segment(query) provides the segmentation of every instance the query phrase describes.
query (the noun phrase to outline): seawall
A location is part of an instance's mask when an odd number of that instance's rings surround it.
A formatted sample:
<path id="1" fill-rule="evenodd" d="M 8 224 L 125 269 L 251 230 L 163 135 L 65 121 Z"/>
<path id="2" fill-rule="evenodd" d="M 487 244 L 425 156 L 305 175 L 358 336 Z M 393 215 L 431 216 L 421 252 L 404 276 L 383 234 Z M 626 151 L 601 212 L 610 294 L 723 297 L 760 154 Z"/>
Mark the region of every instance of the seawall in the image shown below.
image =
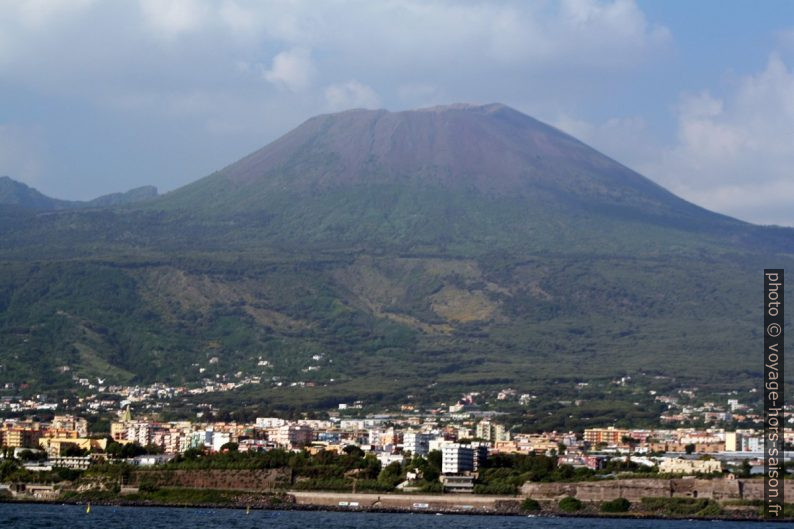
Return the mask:
<path id="1" fill-rule="evenodd" d="M 290 491 L 288 494 L 294 498 L 296 505 L 320 507 L 371 510 L 371 509 L 440 512 L 459 512 L 504 513 L 519 512 L 520 502 L 522 498 L 513 496 L 490 496 L 468 495 L 394 494 L 348 493 Z"/>
<path id="2" fill-rule="evenodd" d="M 701 498 L 719 500 L 763 500 L 763 480 L 757 479 L 748 480 L 736 479 L 682 479 L 634 479 L 561 483 L 525 483 L 520 490 L 522 495 L 533 499 L 555 501 L 567 496 L 571 496 L 583 501 L 607 501 L 619 498 L 624 498 L 632 502 L 639 501 L 644 497 L 681 498 Z M 794 484 L 785 481 L 785 497 L 791 498 L 794 493 Z"/>

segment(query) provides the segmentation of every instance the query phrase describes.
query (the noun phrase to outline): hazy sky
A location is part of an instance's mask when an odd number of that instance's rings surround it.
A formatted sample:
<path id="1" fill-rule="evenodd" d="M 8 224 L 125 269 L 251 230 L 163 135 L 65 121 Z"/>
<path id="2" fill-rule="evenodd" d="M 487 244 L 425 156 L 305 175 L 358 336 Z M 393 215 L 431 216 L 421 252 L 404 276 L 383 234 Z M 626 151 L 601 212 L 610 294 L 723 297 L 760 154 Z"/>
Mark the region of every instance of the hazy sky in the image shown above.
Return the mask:
<path id="1" fill-rule="evenodd" d="M 537 1 L 418 1 L 106 0 L 0 0 L 0 172 L 58 198 L 83 199 L 148 183 L 167 191 L 206 175 L 273 140 L 315 114 L 356 107 L 403 109 L 456 102 L 503 102 L 565 130 L 693 202 L 752 222 L 794 225 L 794 2 L 786 1 Z"/>

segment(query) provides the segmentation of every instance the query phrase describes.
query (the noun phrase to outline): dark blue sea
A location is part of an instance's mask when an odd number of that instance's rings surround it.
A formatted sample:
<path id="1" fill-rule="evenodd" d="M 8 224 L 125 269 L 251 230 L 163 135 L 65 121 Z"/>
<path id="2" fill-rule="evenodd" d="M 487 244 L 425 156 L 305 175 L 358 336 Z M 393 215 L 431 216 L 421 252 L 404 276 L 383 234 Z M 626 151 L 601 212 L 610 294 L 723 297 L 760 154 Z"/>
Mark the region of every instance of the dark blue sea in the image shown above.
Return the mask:
<path id="1" fill-rule="evenodd" d="M 204 529 L 225 528 L 254 529 L 264 528 L 287 529 L 527 529 L 575 528 L 598 529 L 639 529 L 664 528 L 727 529 L 787 527 L 792 529 L 793 524 L 742 522 L 702 521 L 630 520 L 580 518 L 540 518 L 464 515 L 399 514 L 289 511 L 268 511 L 252 510 L 248 515 L 244 510 L 218 509 L 115 507 L 93 506 L 89 515 L 82 506 L 45 504 L 0 504 L 0 528 L 38 529 L 53 528 L 77 529 L 81 528 L 114 529 L 140 528 L 149 529 L 199 528 Z"/>

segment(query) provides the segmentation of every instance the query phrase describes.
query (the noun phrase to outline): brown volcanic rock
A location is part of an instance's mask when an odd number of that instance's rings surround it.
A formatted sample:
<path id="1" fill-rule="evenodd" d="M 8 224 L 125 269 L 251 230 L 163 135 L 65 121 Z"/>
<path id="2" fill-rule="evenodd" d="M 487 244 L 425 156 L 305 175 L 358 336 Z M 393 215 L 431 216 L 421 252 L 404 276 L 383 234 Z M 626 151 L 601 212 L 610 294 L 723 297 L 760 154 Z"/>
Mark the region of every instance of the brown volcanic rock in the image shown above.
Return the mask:
<path id="1" fill-rule="evenodd" d="M 314 117 L 281 138 L 224 169 L 221 173 L 233 183 L 266 182 L 262 179 L 290 175 L 290 185 L 325 186 L 395 180 L 433 182 L 449 186 L 471 187 L 483 192 L 507 193 L 529 190 L 529 186 L 548 181 L 575 191 L 575 182 L 607 192 L 609 185 L 629 185 L 650 194 L 665 193 L 662 189 L 563 132 L 501 104 L 477 105 L 458 104 L 403 112 L 356 110 Z M 578 167 L 564 175 L 560 169 Z"/>

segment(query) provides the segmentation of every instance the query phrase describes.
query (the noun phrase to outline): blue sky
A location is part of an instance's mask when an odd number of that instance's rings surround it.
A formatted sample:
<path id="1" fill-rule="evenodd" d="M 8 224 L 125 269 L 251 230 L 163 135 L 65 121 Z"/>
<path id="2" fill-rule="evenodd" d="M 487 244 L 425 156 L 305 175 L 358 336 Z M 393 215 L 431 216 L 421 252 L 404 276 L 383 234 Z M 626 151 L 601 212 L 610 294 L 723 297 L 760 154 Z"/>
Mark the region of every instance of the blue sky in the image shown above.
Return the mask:
<path id="1" fill-rule="evenodd" d="M 81 199 L 151 183 L 166 191 L 200 178 L 276 138 L 313 115 L 355 107 L 402 109 L 456 102 L 502 102 L 559 127 L 695 203 L 756 223 L 794 225 L 794 4 L 786 1 L 533 1 L 330 1 L 324 2 L 229 0 L 4 0 L 0 15 L 0 171 L 58 198 Z"/>

